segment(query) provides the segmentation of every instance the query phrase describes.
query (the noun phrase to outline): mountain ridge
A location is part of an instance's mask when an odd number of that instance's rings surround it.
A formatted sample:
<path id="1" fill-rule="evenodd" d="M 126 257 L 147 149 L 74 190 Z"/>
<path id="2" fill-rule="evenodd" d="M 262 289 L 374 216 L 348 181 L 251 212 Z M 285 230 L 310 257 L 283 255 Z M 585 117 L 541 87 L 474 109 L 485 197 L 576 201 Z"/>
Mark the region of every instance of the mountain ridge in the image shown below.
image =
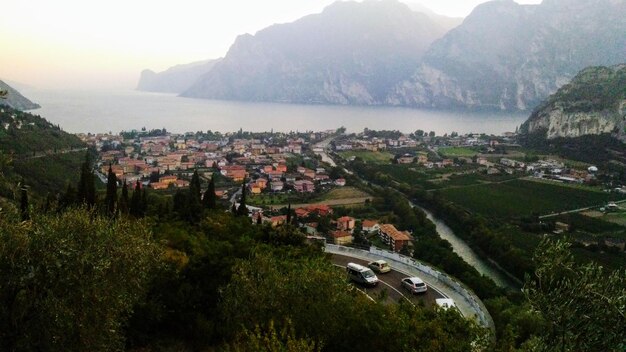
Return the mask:
<path id="1" fill-rule="evenodd" d="M 0 91 L 6 91 L 7 95 L 4 99 L 0 99 L 0 106 L 4 105 L 19 110 L 31 110 L 40 108 L 40 105 L 36 104 L 25 97 L 18 91 L 0 79 Z"/>
<path id="2" fill-rule="evenodd" d="M 562 138 L 574 138 L 589 135 L 609 134 L 618 139 L 626 142 L 626 63 L 609 67 L 600 66 L 587 68 L 581 71 L 570 83 L 565 85 L 538 107 L 520 129 L 525 134 L 538 134 L 547 139 Z"/>
<path id="3" fill-rule="evenodd" d="M 427 15 L 410 10 L 406 4 L 391 0 L 382 1 L 352 2 L 337 2 L 325 8 L 322 13 L 306 16 L 292 23 L 269 26 L 253 35 L 247 34 L 238 37 L 223 60 L 181 95 L 196 98 L 304 103 L 377 105 L 383 101 L 389 89 L 411 72 L 431 43 L 445 34 L 445 29 L 434 22 Z"/>

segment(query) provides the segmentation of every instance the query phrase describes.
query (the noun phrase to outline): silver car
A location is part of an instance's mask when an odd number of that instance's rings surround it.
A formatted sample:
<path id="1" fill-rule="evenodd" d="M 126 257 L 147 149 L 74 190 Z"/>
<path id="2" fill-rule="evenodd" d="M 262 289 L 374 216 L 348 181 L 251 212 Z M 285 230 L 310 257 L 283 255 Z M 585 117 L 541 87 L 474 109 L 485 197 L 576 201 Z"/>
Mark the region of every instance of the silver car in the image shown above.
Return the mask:
<path id="1" fill-rule="evenodd" d="M 402 279 L 402 287 L 408 290 L 413 294 L 426 292 L 427 290 L 427 286 L 422 279 L 421 279 L 417 277 L 410 277 Z"/>

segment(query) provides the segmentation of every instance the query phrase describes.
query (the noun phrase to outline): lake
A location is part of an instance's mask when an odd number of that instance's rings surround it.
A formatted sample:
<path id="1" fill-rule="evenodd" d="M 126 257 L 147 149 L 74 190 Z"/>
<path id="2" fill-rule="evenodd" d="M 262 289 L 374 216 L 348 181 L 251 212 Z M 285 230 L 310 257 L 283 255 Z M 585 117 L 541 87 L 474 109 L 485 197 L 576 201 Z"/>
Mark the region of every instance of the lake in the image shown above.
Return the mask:
<path id="1" fill-rule="evenodd" d="M 518 113 L 439 111 L 431 110 L 387 107 L 368 107 L 257 103 L 193 99 L 178 97 L 172 94 L 152 93 L 133 91 L 94 91 L 46 90 L 29 88 L 22 91 L 25 96 L 43 107 L 33 112 L 62 127 L 65 131 L 73 133 L 86 132 L 110 132 L 117 133 L 124 130 L 165 128 L 172 132 L 203 131 L 209 130 L 225 132 L 237 131 L 241 128 L 247 131 L 320 131 L 345 126 L 349 132 L 360 132 L 365 128 L 380 130 L 398 130 L 409 133 L 417 130 L 434 131 L 439 135 L 455 131 L 459 133 L 477 132 L 495 134 L 512 131 L 527 119 L 528 114 Z"/>

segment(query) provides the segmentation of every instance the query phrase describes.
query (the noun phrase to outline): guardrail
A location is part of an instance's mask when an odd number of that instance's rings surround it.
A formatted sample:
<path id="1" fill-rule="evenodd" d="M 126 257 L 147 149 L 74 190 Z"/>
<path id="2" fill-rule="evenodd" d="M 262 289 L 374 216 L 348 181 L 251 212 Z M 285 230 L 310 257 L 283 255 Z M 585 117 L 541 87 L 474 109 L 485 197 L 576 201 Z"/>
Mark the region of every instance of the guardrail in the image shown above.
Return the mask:
<path id="1" fill-rule="evenodd" d="M 363 257 L 375 257 L 379 259 L 385 259 L 392 263 L 405 265 L 424 273 L 433 277 L 462 297 L 475 313 L 480 324 L 491 329 L 495 334 L 495 325 L 491 316 L 482 301 L 468 288 L 448 275 L 414 259 L 395 252 L 380 249 L 375 247 L 371 247 L 367 250 L 360 249 L 325 243 L 325 250 L 330 253 L 350 256 L 350 254 Z"/>

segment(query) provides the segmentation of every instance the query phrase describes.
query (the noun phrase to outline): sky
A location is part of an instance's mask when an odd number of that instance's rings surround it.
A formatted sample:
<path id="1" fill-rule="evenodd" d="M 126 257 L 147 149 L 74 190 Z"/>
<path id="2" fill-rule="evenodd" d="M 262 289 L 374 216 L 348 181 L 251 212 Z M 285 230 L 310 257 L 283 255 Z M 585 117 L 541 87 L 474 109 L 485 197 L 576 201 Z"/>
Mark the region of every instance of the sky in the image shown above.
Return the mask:
<path id="1" fill-rule="evenodd" d="M 0 7 L 0 79 L 17 82 L 38 88 L 89 89 L 134 89 L 141 70 L 148 68 L 158 72 L 177 64 L 223 57 L 239 34 L 254 33 L 272 24 L 291 22 L 306 15 L 320 12 L 335 0 L 181 0 L 173 1 L 151 0 L 117 0 L 97 1 L 75 0 L 2 0 Z M 422 4 L 440 14 L 457 17 L 466 17 L 474 7 L 486 0 L 406 0 Z M 542 0 L 515 0 L 522 4 L 537 4 Z"/>

